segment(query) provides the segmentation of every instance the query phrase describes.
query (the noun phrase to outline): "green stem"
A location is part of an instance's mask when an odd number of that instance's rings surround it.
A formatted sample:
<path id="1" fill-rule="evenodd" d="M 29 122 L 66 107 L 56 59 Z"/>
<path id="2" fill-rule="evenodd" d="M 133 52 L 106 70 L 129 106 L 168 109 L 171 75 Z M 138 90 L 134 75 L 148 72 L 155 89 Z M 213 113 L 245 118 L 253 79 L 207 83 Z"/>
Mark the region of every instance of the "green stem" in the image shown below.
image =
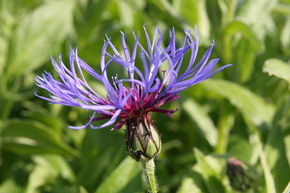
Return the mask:
<path id="1" fill-rule="evenodd" d="M 142 164 L 144 171 L 144 172 L 146 179 L 147 182 L 149 187 L 149 192 L 152 193 L 157 193 L 158 191 L 157 186 L 157 182 L 155 174 L 155 167 L 154 158 L 147 161 L 144 161 Z"/>
<path id="2" fill-rule="evenodd" d="M 259 131 L 255 131 L 252 137 L 253 139 L 254 145 L 256 146 L 258 153 L 260 161 L 264 174 L 265 181 L 266 183 L 266 187 L 267 193 L 276 193 L 275 183 L 273 177 L 271 173 L 271 170 L 267 162 L 267 159 L 263 149 L 263 145 L 261 141 L 260 136 L 258 132 Z"/>
<path id="3" fill-rule="evenodd" d="M 228 144 L 229 134 L 234 122 L 234 117 L 235 117 L 231 110 L 222 114 L 219 122 L 218 131 L 218 135 L 217 144 L 215 148 L 215 152 L 218 153 L 222 154 L 226 153 L 226 149 Z"/>

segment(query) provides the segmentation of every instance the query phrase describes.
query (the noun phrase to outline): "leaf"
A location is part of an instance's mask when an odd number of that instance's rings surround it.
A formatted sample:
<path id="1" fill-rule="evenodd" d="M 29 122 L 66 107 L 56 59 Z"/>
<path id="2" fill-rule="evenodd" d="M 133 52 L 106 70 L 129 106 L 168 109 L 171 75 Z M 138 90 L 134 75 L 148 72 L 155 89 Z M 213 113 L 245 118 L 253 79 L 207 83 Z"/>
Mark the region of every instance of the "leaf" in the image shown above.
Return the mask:
<path id="1" fill-rule="evenodd" d="M 73 156 L 77 153 L 64 143 L 61 140 L 53 131 L 53 130 L 46 126 L 38 122 L 29 120 L 10 120 L 4 124 L 1 134 L 3 148 L 21 154 L 34 154 L 51 153 L 55 153 Z"/>
<path id="2" fill-rule="evenodd" d="M 35 166 L 29 177 L 29 178 L 25 193 L 35 192 L 39 192 L 37 190 L 42 186 L 47 184 L 52 181 L 59 179 L 60 177 L 69 181 L 72 182 L 74 181 L 75 177 L 71 168 L 70 167 L 61 156 L 55 155 L 44 155 L 40 156 L 34 156 L 33 159 L 35 163 Z"/>
<path id="3" fill-rule="evenodd" d="M 151 0 L 147 2 L 149 2 L 153 4 L 156 8 L 157 9 L 153 16 L 155 17 L 157 15 L 159 19 L 162 18 L 164 18 L 163 22 L 164 22 L 172 26 L 174 26 L 180 29 L 181 29 L 184 27 L 189 27 L 185 22 L 180 16 L 177 12 L 168 1 L 164 0 Z M 152 17 L 151 20 L 153 19 Z M 152 10 L 154 10 L 153 8 Z"/>
<path id="4" fill-rule="evenodd" d="M 192 99 L 190 100 L 186 100 L 182 105 L 185 110 L 190 116 L 197 124 L 199 126 L 200 130 L 203 134 L 209 143 L 210 144 L 213 146 L 215 146 L 217 142 L 217 130 L 214 124 L 209 116 L 203 107 L 201 106 L 193 100 Z"/>
<path id="5" fill-rule="evenodd" d="M 288 15 L 285 25 L 283 27 L 280 37 L 280 41 L 282 45 L 284 48 L 288 48 L 289 50 L 290 44 L 290 35 L 289 37 L 290 31 L 290 16 L 289 16 Z M 289 8 L 289 13 L 290 11 L 290 6 L 288 6 Z M 290 12 L 289 14 L 290 15 Z"/>
<path id="6" fill-rule="evenodd" d="M 285 188 L 283 192 L 284 193 L 289 193 L 290 191 L 290 181 Z"/>
<path id="7" fill-rule="evenodd" d="M 259 53 L 259 50 L 257 50 L 251 45 L 250 41 L 249 41 L 244 38 L 243 38 L 238 42 L 236 51 L 235 52 L 235 58 L 233 63 L 237 65 L 236 72 L 239 76 L 239 80 L 242 82 L 245 82 L 249 80 L 249 79 L 253 77 L 251 75 L 254 69 L 255 63 L 254 64 L 257 54 L 258 51 Z"/>
<path id="8" fill-rule="evenodd" d="M 237 158 L 245 162 L 250 162 L 250 161 L 253 156 L 253 152 L 252 147 L 248 140 L 249 139 L 245 139 L 236 135 L 232 135 L 230 138 L 230 140 L 228 146 L 228 154 Z M 256 156 L 255 154 L 254 156 Z"/>
<path id="9" fill-rule="evenodd" d="M 290 16 L 290 4 L 289 0 L 281 0 L 276 6 L 274 10 L 275 12 L 276 13 L 287 16 Z M 286 2 L 283 2 L 284 1 Z"/>
<path id="10" fill-rule="evenodd" d="M 5 66 L 5 62 L 7 61 L 5 61 L 7 56 L 8 42 L 6 39 L 6 38 L 0 36 L 0 77 L 2 74 Z"/>
<path id="11" fill-rule="evenodd" d="M 95 192 L 96 193 L 105 193 L 103 192 L 110 193 L 116 193 L 121 191 L 141 170 L 140 169 L 140 163 L 136 161 L 129 157 L 126 157 L 120 164 L 105 180 L 98 188 Z"/>
<path id="12" fill-rule="evenodd" d="M 279 0 L 245 0 L 241 5 L 241 6 L 238 12 L 237 16 L 241 21 L 245 23 L 252 28 L 253 31 L 260 40 L 263 40 L 267 32 L 272 32 L 275 27 L 273 19 L 270 14 L 277 4 Z"/>
<path id="13" fill-rule="evenodd" d="M 19 193 L 23 192 L 22 188 L 13 181 L 13 179 L 7 178 L 9 179 L 5 179 L 5 181 L 3 181 L 0 185 L 0 192 L 3 193 Z"/>
<path id="14" fill-rule="evenodd" d="M 198 149 L 194 149 L 194 153 L 198 163 L 202 171 L 201 173 L 205 179 L 205 182 L 209 191 L 209 192 L 216 193 L 225 193 L 226 191 L 224 186 L 221 181 L 221 177 L 217 172 L 217 168 L 213 167 L 213 165 L 209 163 L 204 155 Z"/>
<path id="15" fill-rule="evenodd" d="M 181 183 L 181 185 L 178 190 L 177 193 L 202 193 L 202 192 L 199 188 L 195 183 L 193 179 L 191 178 L 187 177 L 183 179 Z"/>
<path id="16" fill-rule="evenodd" d="M 176 11 L 181 17 L 185 18 L 187 23 L 191 26 L 197 25 L 199 30 L 200 36 L 202 40 L 209 40 L 210 27 L 211 27 L 207 13 L 206 6 L 206 1 L 204 0 L 189 0 L 185 1 L 179 0 L 175 0 L 173 5 Z M 191 11 L 194 10 L 196 11 Z"/>
<path id="17" fill-rule="evenodd" d="M 119 14 L 120 20 L 123 25 L 128 27 L 131 28 L 132 28 L 132 27 L 134 23 L 134 10 L 137 10 L 135 9 L 131 6 L 130 7 L 130 2 L 126 1 L 117 1 L 118 3 L 119 10 Z"/>
<path id="18" fill-rule="evenodd" d="M 289 166 L 290 164 L 290 135 L 289 135 L 285 137 L 284 136 L 284 141 L 286 150 L 286 154 Z"/>
<path id="19" fill-rule="evenodd" d="M 0 27 L 1 25 L 0 32 L 0 77 L 2 78 L 3 75 L 2 74 L 7 64 L 6 64 L 8 56 L 9 44 L 10 36 L 11 36 L 14 23 L 15 17 L 14 13 L 11 13 L 11 7 L 9 3 L 11 2 L 7 1 L 0 1 Z"/>
<path id="20" fill-rule="evenodd" d="M 279 78 L 281 78 L 285 80 L 290 84 L 290 64 L 288 64 L 278 59 L 271 58 L 273 59 L 269 59 L 264 63 L 263 72 L 267 72 L 270 76 L 273 75 Z"/>
<path id="21" fill-rule="evenodd" d="M 12 37 L 11 53 L 9 53 L 9 63 L 7 71 L 7 76 L 11 78 L 35 69 L 44 62 L 48 60 L 53 51 L 58 50 L 67 36 L 72 33 L 72 29 L 74 1 L 66 0 L 50 0 L 36 9 L 30 14 L 23 16 L 17 27 L 13 39 Z"/>
<path id="22" fill-rule="evenodd" d="M 224 32 L 223 36 L 228 38 L 236 34 L 241 33 L 244 38 L 248 40 L 249 44 L 251 44 L 256 51 L 259 51 L 261 48 L 261 43 L 259 39 L 258 39 L 256 35 L 248 25 L 242 22 L 238 21 L 234 21 L 230 23 L 225 27 L 223 34 Z"/>
<path id="23" fill-rule="evenodd" d="M 99 0 L 89 0 L 85 6 L 85 9 L 82 10 L 81 6 L 76 7 L 81 11 L 83 11 L 82 15 L 84 15 L 77 27 L 76 29 L 77 31 L 78 37 L 79 43 L 78 41 L 79 48 L 84 46 L 83 45 L 83 44 L 87 44 L 91 41 L 95 41 L 96 40 L 92 38 L 95 38 L 96 28 L 101 27 L 100 22 L 102 22 L 102 16 L 104 12 L 106 12 L 108 6 L 111 2 L 111 0 L 105 0 L 107 1 Z"/>
<path id="24" fill-rule="evenodd" d="M 286 97 L 280 105 L 274 117 L 271 129 L 270 129 L 265 147 L 265 152 L 268 164 L 271 170 L 274 179 L 280 179 L 275 182 L 277 192 L 282 192 L 283 188 L 285 187 L 289 180 L 290 166 L 289 161 L 287 158 L 287 151 L 285 141 L 281 140 L 284 136 L 284 131 L 288 131 L 286 130 L 289 129 L 290 103 L 289 97 Z"/>
<path id="25" fill-rule="evenodd" d="M 256 125 L 260 126 L 265 123 L 268 124 L 271 122 L 274 112 L 274 106 L 270 104 L 266 104 L 263 99 L 246 88 L 234 83 L 224 80 L 210 79 L 201 84 L 205 89 L 215 92 L 229 100 L 231 104 L 235 106 L 242 113 L 244 117 L 252 121 Z"/>
<path id="26" fill-rule="evenodd" d="M 266 146 L 266 152 L 267 162 L 271 171 L 271 173 L 274 179 L 280 179 L 276 181 L 275 182 L 277 192 L 282 192 L 282 191 L 285 186 L 289 181 L 290 167 L 287 158 L 285 146 L 283 138 L 283 135 L 279 127 L 275 127 L 271 128 Z"/>

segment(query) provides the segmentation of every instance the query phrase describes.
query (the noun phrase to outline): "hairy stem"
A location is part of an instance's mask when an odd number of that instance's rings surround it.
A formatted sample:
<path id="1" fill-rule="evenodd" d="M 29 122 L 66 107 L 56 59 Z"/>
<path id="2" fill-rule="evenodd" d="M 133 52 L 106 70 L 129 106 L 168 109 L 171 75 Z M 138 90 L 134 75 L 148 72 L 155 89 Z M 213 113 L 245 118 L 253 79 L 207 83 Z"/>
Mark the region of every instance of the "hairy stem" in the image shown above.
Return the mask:
<path id="1" fill-rule="evenodd" d="M 146 179 L 146 180 L 148 184 L 149 192 L 152 193 L 157 193 L 158 191 L 157 186 L 157 182 L 155 174 L 155 166 L 154 159 L 154 158 L 147 161 L 142 162 L 143 169 Z"/>

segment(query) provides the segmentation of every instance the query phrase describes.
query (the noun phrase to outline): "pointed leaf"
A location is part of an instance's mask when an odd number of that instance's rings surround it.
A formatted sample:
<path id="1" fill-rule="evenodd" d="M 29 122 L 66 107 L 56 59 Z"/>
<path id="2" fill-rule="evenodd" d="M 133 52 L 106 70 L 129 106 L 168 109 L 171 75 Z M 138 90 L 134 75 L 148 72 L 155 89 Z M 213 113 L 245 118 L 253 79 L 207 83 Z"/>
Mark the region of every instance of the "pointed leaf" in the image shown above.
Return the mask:
<path id="1" fill-rule="evenodd" d="M 38 122 L 29 120 L 11 120 L 5 123 L 3 127 L 1 133 L 2 141 L 2 145 L 4 149 L 8 149 L 11 151 L 21 154 L 33 154 L 52 153 L 56 153 L 74 156 L 76 152 L 64 143 L 63 143 L 59 137 L 53 130 L 46 126 Z"/>
<path id="2" fill-rule="evenodd" d="M 136 161 L 129 157 L 125 158 L 121 164 L 112 172 L 110 176 L 108 176 L 105 180 L 98 188 L 95 192 L 96 193 L 105 193 L 103 192 L 110 193 L 117 193 L 121 191 L 140 171 L 140 163 Z"/>
<path id="3" fill-rule="evenodd" d="M 59 1 L 51 0 L 53 1 L 48 1 L 36 9 L 30 14 L 25 15 L 19 23 L 16 29 L 16 33 L 12 39 L 12 43 L 11 52 L 9 55 L 9 65 L 7 71 L 9 77 L 11 76 L 15 77 L 16 76 L 33 70 L 46 61 L 49 60 L 49 56 L 56 50 L 60 48 L 60 46 L 68 35 L 72 33 L 72 13 L 74 5 L 74 1 L 66 0 L 57 0 Z"/>
<path id="4" fill-rule="evenodd" d="M 203 107 L 198 104 L 193 100 L 188 100 L 183 103 L 183 107 L 185 110 L 190 116 L 197 124 L 199 126 L 200 130 L 204 135 L 208 142 L 213 146 L 215 146 L 217 142 L 217 130 L 213 122 Z"/>
<path id="5" fill-rule="evenodd" d="M 221 193 L 225 193 L 226 191 L 224 186 L 221 181 L 221 177 L 218 174 L 215 167 L 214 169 L 211 164 L 207 161 L 205 157 L 202 153 L 202 152 L 197 149 L 194 149 L 194 153 L 196 157 L 197 161 L 201 168 L 203 177 L 205 178 L 206 185 L 210 192 Z"/>
<path id="6" fill-rule="evenodd" d="M 226 98 L 235 106 L 236 106 L 243 115 L 247 119 L 252 121 L 254 124 L 259 125 L 265 123 L 269 124 L 272 119 L 274 111 L 274 106 L 270 104 L 266 104 L 263 99 L 249 90 L 239 85 L 232 82 L 227 81 L 223 80 L 211 79 L 201 84 L 201 85 L 208 90 L 213 91 Z"/>

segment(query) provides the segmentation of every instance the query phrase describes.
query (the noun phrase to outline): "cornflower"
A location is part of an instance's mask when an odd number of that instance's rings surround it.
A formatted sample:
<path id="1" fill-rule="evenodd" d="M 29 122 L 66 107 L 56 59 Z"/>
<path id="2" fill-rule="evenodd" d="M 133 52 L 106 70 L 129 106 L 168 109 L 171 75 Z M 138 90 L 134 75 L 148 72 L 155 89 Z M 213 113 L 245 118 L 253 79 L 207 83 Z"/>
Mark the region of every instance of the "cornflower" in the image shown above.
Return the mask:
<path id="1" fill-rule="evenodd" d="M 230 65 L 225 65 L 215 70 L 215 67 L 219 60 L 218 58 L 209 60 L 214 44 L 213 42 L 198 62 L 196 61 L 199 45 L 198 32 L 195 28 L 195 40 L 188 30 L 184 30 L 185 36 L 180 48 L 176 48 L 175 33 L 174 27 L 169 34 L 170 40 L 167 46 L 162 47 L 162 35 L 158 27 L 156 29 L 152 40 L 147 32 L 145 25 L 144 30 L 147 42 L 147 45 L 143 45 L 139 42 L 139 38 L 133 31 L 134 43 L 130 53 L 125 39 L 125 35 L 121 33 L 122 52 L 119 52 L 107 36 L 101 52 L 100 65 L 101 73 L 98 73 L 82 59 L 78 57 L 77 50 L 71 49 L 70 54 L 70 68 L 66 67 L 62 61 L 61 55 L 58 63 L 52 58 L 51 59 L 53 65 L 58 74 L 60 81 L 54 79 L 50 73 L 46 72 L 35 78 L 37 85 L 51 93 L 50 97 L 41 96 L 36 93 L 37 96 L 54 104 L 60 104 L 66 106 L 70 106 L 79 107 L 86 110 L 92 111 L 92 115 L 87 123 L 81 126 L 68 126 L 72 129 L 83 129 L 90 125 L 93 130 L 110 126 L 113 130 L 117 130 L 126 124 L 127 149 L 130 155 L 137 161 L 141 160 L 145 163 L 151 163 L 144 166 L 148 169 L 147 181 L 154 183 L 150 185 L 152 193 L 156 185 L 154 176 L 148 176 L 152 167 L 154 172 L 154 161 L 152 166 L 152 161 L 160 151 L 161 145 L 161 141 L 158 133 L 152 123 L 150 116 L 152 112 L 162 113 L 170 116 L 177 110 L 167 110 L 160 107 L 166 103 L 176 100 L 179 96 L 179 92 L 187 88 L 203 81 L 207 79 Z M 83 71 L 91 75 L 104 86 L 107 92 L 107 96 L 103 97 L 99 92 L 89 85 L 83 73 Z M 112 64 L 121 66 L 127 73 L 129 77 L 120 79 L 116 76 L 108 77 L 107 68 Z M 106 120 L 103 124 L 96 125 L 92 123 L 101 120 Z M 189 54 L 189 58 L 188 62 L 184 62 L 185 54 Z M 136 61 L 140 61 L 139 65 L 136 65 Z M 165 69 L 165 65 L 170 66 Z"/>

